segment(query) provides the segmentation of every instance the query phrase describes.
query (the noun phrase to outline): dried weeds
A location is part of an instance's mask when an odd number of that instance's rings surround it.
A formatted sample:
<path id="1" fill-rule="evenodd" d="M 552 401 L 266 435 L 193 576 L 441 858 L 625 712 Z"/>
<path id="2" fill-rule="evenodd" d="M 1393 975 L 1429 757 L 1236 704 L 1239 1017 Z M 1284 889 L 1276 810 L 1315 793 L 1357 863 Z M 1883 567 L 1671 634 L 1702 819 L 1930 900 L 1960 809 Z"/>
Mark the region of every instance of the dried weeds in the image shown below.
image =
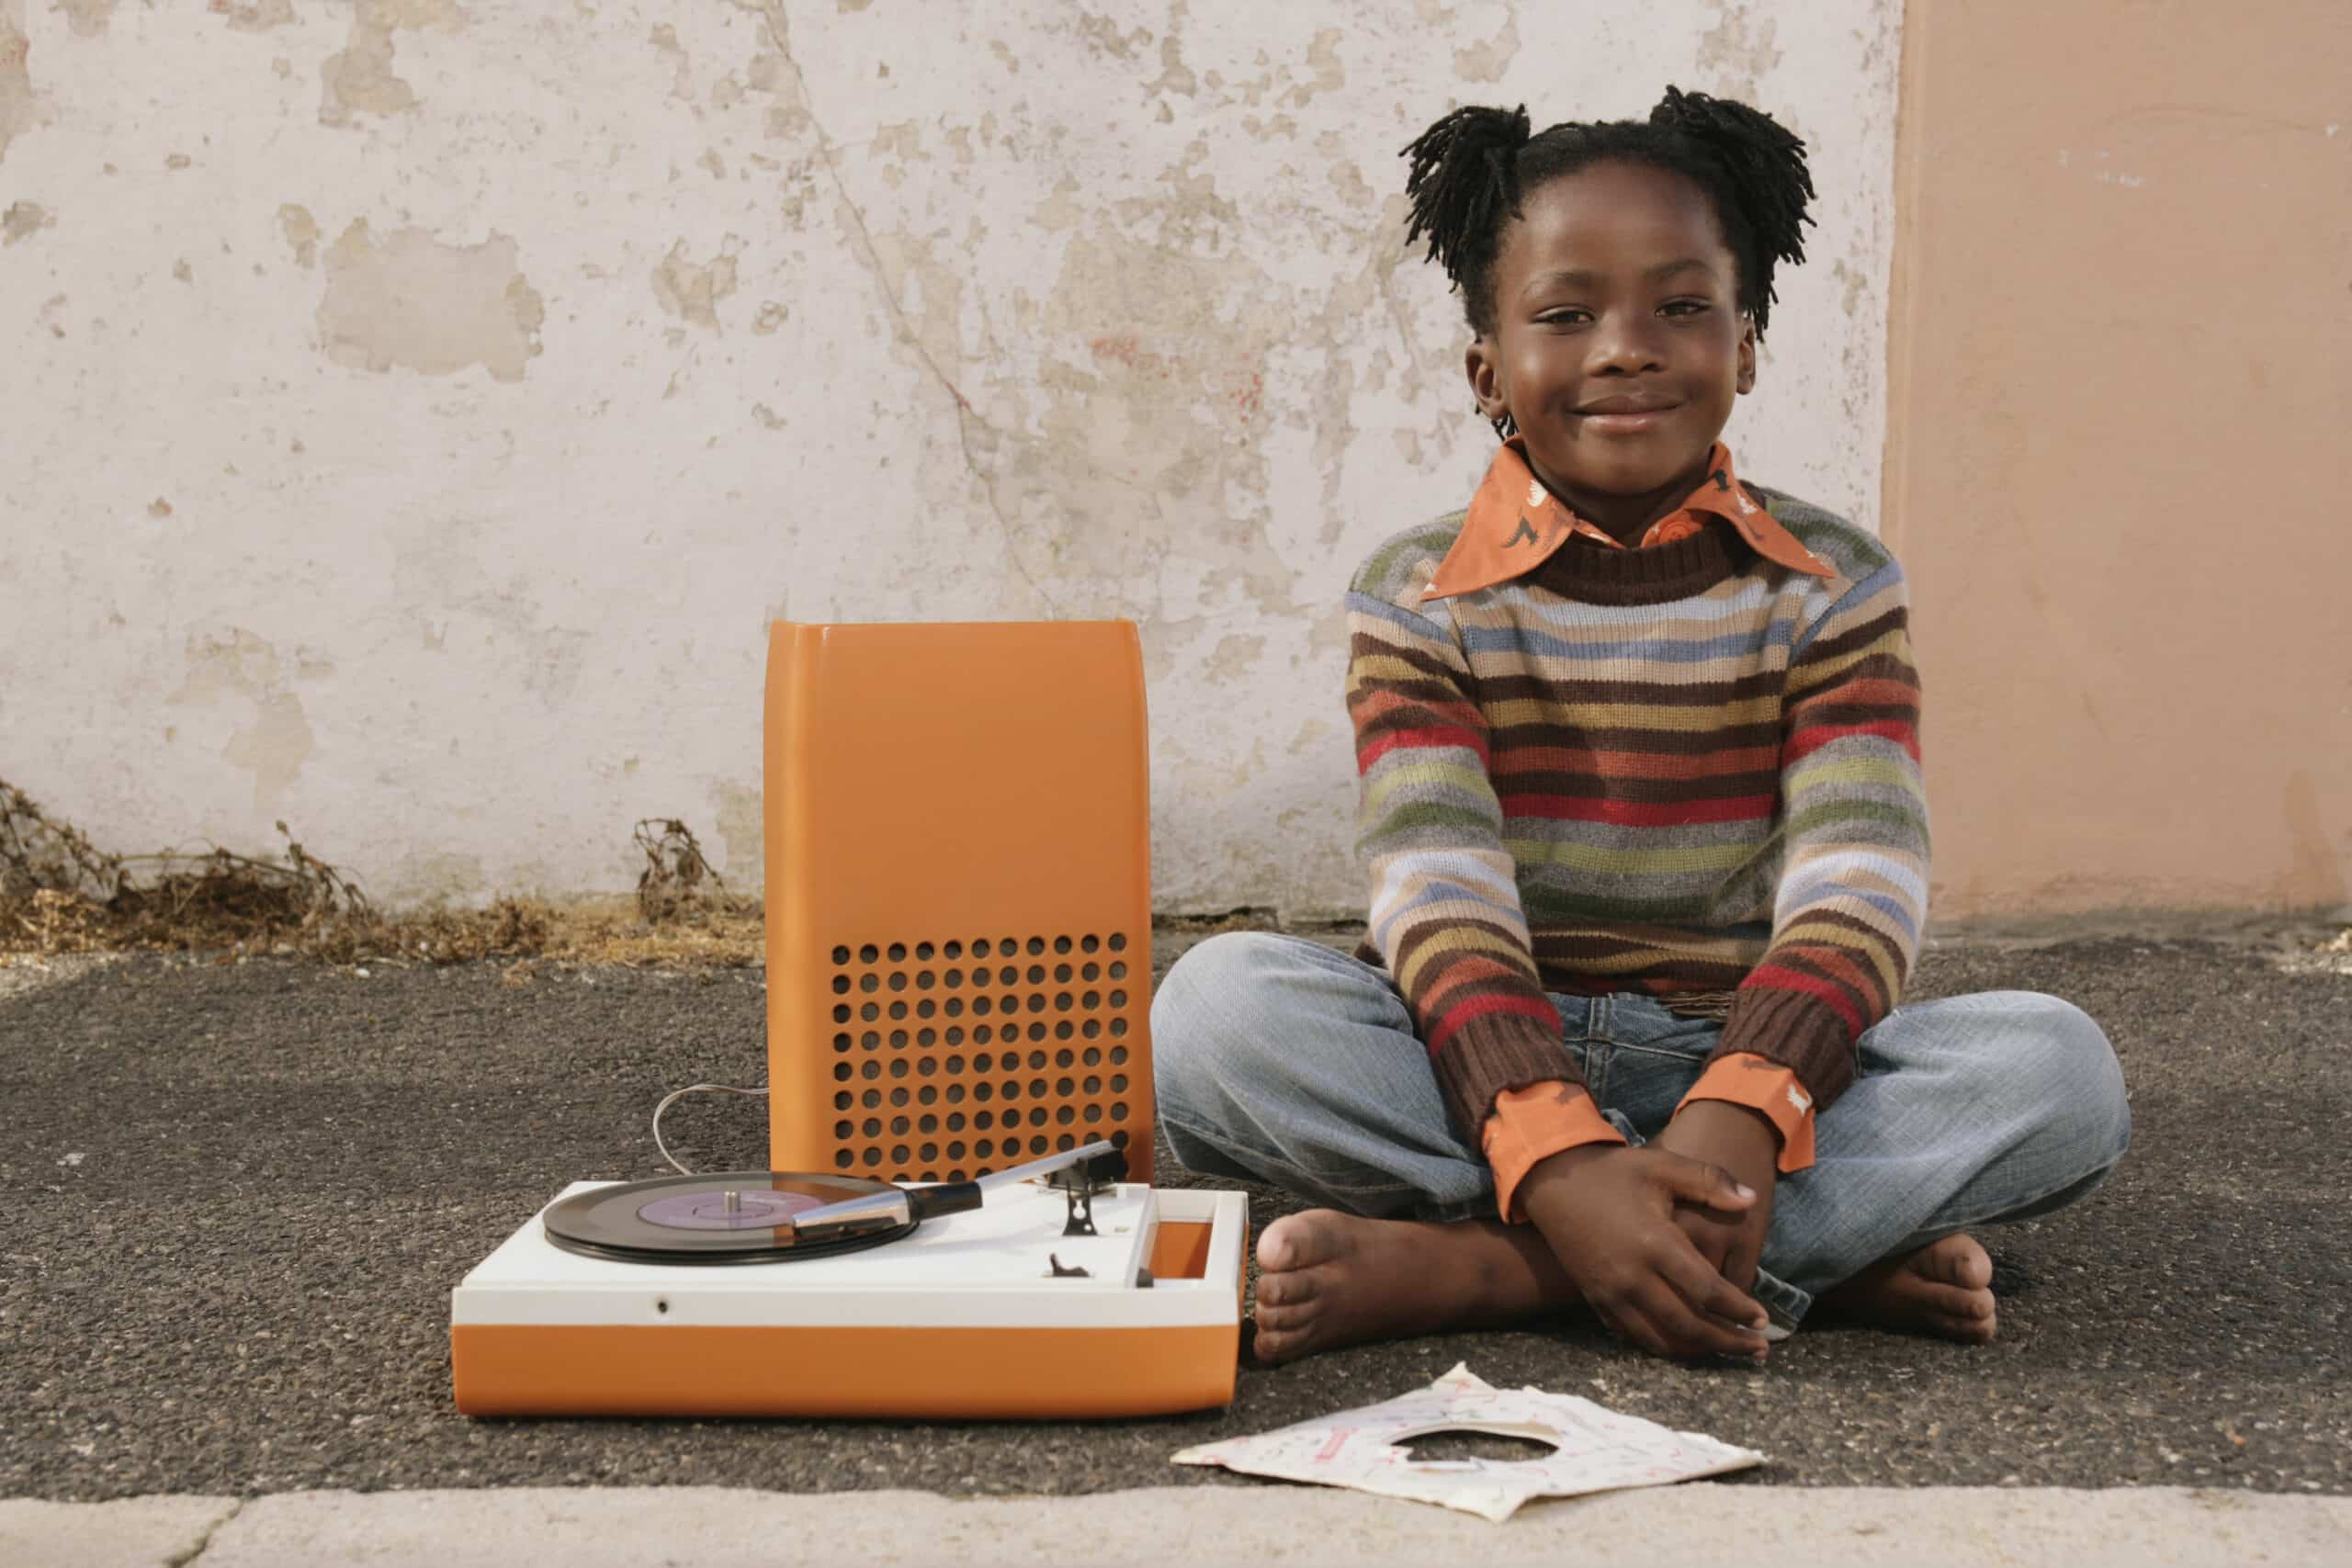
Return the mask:
<path id="1" fill-rule="evenodd" d="M 308 852 L 281 821 L 284 852 L 276 859 L 243 855 L 219 847 L 123 856 L 98 849 L 79 829 L 48 813 L 22 791 L 0 779 L 0 956 L 152 951 L 209 955 L 218 963 L 266 954 L 346 964 L 395 961 L 443 964 L 492 959 L 517 960 L 509 978 L 528 984 L 531 961 L 695 967 L 756 965 L 763 957 L 762 907 L 728 890 L 685 823 L 657 818 L 638 822 L 632 835 L 648 860 L 634 898 L 558 907 L 532 898 L 503 897 L 480 910 L 429 909 L 392 917 L 378 909 L 350 875 Z"/>
<path id="2" fill-rule="evenodd" d="M 2272 956 L 2274 966 L 2288 974 L 2324 974 L 2352 976 L 2352 927 L 2346 927 L 2330 936 L 2300 942 Z"/>
<path id="3" fill-rule="evenodd" d="M 727 907 L 732 901 L 718 873 L 709 865 L 697 840 L 684 822 L 673 818 L 646 818 L 635 823 L 631 835 L 649 863 L 640 874 L 636 895 L 639 908 L 648 924 L 656 924 L 691 913 Z"/>

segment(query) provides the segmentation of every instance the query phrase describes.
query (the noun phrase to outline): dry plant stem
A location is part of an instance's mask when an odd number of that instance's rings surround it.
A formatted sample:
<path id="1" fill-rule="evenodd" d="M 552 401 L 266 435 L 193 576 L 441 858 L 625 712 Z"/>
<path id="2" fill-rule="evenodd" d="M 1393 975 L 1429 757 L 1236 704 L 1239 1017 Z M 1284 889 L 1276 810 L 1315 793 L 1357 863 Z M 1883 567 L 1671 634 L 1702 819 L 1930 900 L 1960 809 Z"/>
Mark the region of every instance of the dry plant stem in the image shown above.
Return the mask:
<path id="1" fill-rule="evenodd" d="M 729 902 L 722 877 L 711 867 L 692 830 L 679 819 L 646 818 L 634 824 L 633 838 L 649 863 L 639 877 L 636 892 L 640 910 L 650 923 L 673 917 L 706 897 L 702 889 L 706 879 L 716 892 L 715 902 L 722 908 Z"/>
<path id="2" fill-rule="evenodd" d="M 106 899 L 113 897 L 120 881 L 120 859 L 99 852 L 77 828 L 51 820 L 27 794 L 0 779 L 0 896 L 20 896 L 43 889 Z"/>

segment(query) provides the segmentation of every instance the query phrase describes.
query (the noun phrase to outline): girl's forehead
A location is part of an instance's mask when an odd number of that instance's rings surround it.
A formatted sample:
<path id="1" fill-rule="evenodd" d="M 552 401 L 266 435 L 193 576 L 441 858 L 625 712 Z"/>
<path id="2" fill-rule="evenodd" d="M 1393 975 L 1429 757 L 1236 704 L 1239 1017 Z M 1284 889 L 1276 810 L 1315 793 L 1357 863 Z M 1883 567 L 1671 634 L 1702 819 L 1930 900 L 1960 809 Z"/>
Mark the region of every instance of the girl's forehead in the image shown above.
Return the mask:
<path id="1" fill-rule="evenodd" d="M 1611 161 L 1553 178 L 1522 195 L 1520 219 L 1508 226 L 1500 262 L 1505 269 L 1531 265 L 1555 265 L 1571 254 L 1589 265 L 1614 259 L 1640 266 L 1692 254 L 1726 268 L 1732 262 L 1712 199 L 1695 181 L 1674 171 Z"/>

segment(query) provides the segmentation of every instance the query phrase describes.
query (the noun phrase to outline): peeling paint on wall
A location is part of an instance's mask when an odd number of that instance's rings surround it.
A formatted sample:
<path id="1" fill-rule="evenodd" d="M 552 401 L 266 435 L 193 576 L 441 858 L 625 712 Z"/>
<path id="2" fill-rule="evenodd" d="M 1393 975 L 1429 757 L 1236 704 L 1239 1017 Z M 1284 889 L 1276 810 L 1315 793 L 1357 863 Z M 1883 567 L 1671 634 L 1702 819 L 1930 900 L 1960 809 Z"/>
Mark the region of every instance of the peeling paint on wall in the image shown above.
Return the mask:
<path id="1" fill-rule="evenodd" d="M 1457 49 L 1454 52 L 1454 73 L 1464 83 L 1490 84 L 1501 81 L 1521 50 L 1521 40 L 1515 14 L 1507 17 L 1500 31 L 1490 40 Z"/>
<path id="2" fill-rule="evenodd" d="M 684 239 L 678 240 L 651 276 L 652 289 L 663 309 L 689 323 L 715 333 L 722 330 L 716 310 L 717 303 L 734 293 L 737 284 L 736 254 L 741 242 L 729 235 L 718 254 L 707 263 L 695 263 L 687 258 Z"/>
<path id="3" fill-rule="evenodd" d="M 468 18 L 454 0 L 355 0 L 346 47 L 322 62 L 320 123 L 333 127 L 349 127 L 357 114 L 390 116 L 413 108 L 420 102 L 412 85 L 393 73 L 395 31 L 431 28 L 450 33 L 462 29 Z"/>
<path id="4" fill-rule="evenodd" d="M 338 364 L 380 372 L 401 367 L 427 375 L 447 375 L 478 363 L 500 380 L 521 380 L 527 361 L 541 352 L 537 334 L 544 319 L 543 301 L 518 268 L 516 241 L 499 233 L 474 246 L 447 245 L 422 229 L 404 228 L 376 243 L 365 220 L 354 220 L 325 255 L 326 289 L 316 314 L 325 353 Z"/>
<path id="5" fill-rule="evenodd" d="M 1716 24 L 1699 39 L 1698 63 L 1709 75 L 1713 93 L 1746 102 L 1758 101 L 1761 78 L 1779 65 L 1782 55 L 1775 46 L 1777 22 L 1768 13 L 1770 7 L 1755 0 L 1715 0 Z M 1785 122 L 1791 118 L 1795 106 L 1786 106 L 1777 115 Z"/>
<path id="6" fill-rule="evenodd" d="M 314 265 L 320 231 L 315 220 L 307 209 L 300 205 L 288 203 L 280 206 L 277 215 L 281 230 L 299 266 L 308 270 Z"/>
<path id="7" fill-rule="evenodd" d="M 764 824 L 762 790 L 757 781 L 749 784 L 719 780 L 710 785 L 708 795 L 719 840 L 723 846 L 721 874 L 739 886 L 755 886 L 763 875 Z"/>
<path id="8" fill-rule="evenodd" d="M 105 33 L 119 0 L 55 0 L 55 8 L 67 17 L 74 32 L 82 37 L 95 37 Z"/>
<path id="9" fill-rule="evenodd" d="M 5 161 L 11 141 L 41 122 L 29 72 L 30 41 L 24 23 L 24 0 L 0 0 L 0 161 Z"/>
<path id="10" fill-rule="evenodd" d="M 675 100 L 693 102 L 693 79 L 690 60 L 681 45 L 674 26 L 666 22 L 653 26 L 648 39 L 657 51 L 672 57 L 676 64 L 670 96 Z"/>
<path id="11" fill-rule="evenodd" d="M 1315 36 L 1306 53 L 1306 63 L 1315 73 L 1313 82 L 1299 83 L 1283 100 L 1294 107 L 1305 107 L 1317 93 L 1340 91 L 1346 85 L 1346 73 L 1338 51 L 1342 29 L 1332 28 L 1319 30 Z"/>
<path id="12" fill-rule="evenodd" d="M 260 32 L 291 24 L 297 20 L 291 0 L 210 0 L 210 10 L 227 19 L 232 28 L 243 31 Z"/>
<path id="13" fill-rule="evenodd" d="M 1078 36 L 1094 49 L 1114 59 L 1125 61 L 1133 58 L 1138 50 L 1148 47 L 1154 38 L 1149 29 L 1139 26 L 1125 31 L 1114 18 L 1095 12 L 1081 12 L 1077 24 Z"/>
<path id="14" fill-rule="evenodd" d="M 253 776 L 253 806 L 259 812 L 275 813 L 314 749 L 315 739 L 300 698 L 287 686 L 276 648 L 247 629 L 233 627 L 226 637 L 190 637 L 185 655 L 186 671 L 181 685 L 169 700 L 174 705 L 199 705 L 236 700 L 252 704 L 252 717 L 232 732 L 220 753 L 224 760 Z"/>
<path id="15" fill-rule="evenodd" d="M 1265 651 L 1268 640 L 1263 637 L 1229 634 L 1221 639 L 1207 660 L 1201 665 L 1201 674 L 1210 685 L 1227 686 L 1248 679 L 1252 673 L 1258 660 Z"/>
<path id="16" fill-rule="evenodd" d="M 26 200 L 14 203 L 0 217 L 0 245 L 13 245 L 30 237 L 40 230 L 55 226 L 55 216 L 38 203 Z"/>

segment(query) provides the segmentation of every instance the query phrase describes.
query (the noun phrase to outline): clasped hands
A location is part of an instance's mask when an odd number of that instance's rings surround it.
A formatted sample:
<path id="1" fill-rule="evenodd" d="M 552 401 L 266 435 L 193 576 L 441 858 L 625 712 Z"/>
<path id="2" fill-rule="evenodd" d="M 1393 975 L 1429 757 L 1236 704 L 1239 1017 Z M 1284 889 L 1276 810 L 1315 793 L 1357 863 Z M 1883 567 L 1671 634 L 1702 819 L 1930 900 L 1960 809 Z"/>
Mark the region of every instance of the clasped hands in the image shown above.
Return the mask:
<path id="1" fill-rule="evenodd" d="M 1761 1113 L 1725 1101 L 1694 1100 L 1683 1107 L 1662 1134 L 1641 1148 L 1600 1142 L 1567 1149 L 1540 1161 L 1523 1179 L 1518 1196 L 1526 1219 L 1538 1229 L 1588 1305 L 1620 1337 L 1658 1354 L 1679 1358 L 1718 1354 L 1761 1361 L 1767 1353 L 1765 1309 L 1748 1294 L 1771 1218 L 1779 1135 Z"/>

